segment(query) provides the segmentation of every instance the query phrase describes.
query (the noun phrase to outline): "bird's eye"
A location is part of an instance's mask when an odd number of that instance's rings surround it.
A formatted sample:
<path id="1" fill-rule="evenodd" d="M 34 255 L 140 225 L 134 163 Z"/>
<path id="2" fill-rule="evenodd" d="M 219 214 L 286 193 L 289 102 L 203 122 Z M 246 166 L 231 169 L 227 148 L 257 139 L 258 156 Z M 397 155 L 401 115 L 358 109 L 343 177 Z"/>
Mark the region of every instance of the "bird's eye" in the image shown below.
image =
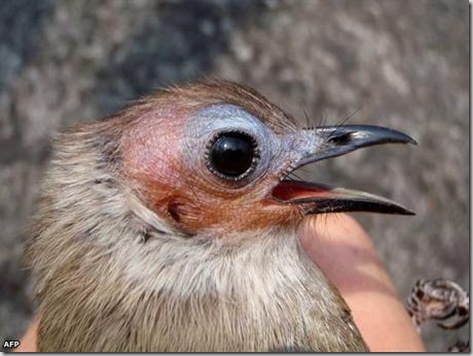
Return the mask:
<path id="1" fill-rule="evenodd" d="M 251 173 L 259 156 L 255 139 L 247 134 L 239 132 L 225 132 L 217 136 L 211 143 L 209 148 L 208 161 L 209 168 L 211 172 L 223 178 L 233 180 L 239 180 Z"/>

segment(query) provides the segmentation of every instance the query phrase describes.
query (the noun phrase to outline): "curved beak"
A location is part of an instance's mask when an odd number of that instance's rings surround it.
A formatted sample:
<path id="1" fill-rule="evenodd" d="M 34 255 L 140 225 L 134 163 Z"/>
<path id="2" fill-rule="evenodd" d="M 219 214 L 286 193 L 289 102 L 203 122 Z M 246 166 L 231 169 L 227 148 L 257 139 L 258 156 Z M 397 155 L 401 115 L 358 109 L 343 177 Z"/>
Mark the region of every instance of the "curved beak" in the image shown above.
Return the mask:
<path id="1" fill-rule="evenodd" d="M 273 190 L 272 195 L 281 203 L 299 206 L 304 214 L 311 214 L 337 212 L 349 212 L 360 211 L 406 215 L 414 215 L 414 213 L 401 205 L 388 199 L 364 192 L 334 187 L 322 184 L 292 180 L 285 175 Z M 302 130 L 296 140 L 298 147 L 296 148 L 299 154 L 298 158 L 292 166 L 291 172 L 310 163 L 342 155 L 363 147 L 388 143 L 417 144 L 415 140 L 401 132 L 382 127 L 362 125 L 346 125 L 337 127 L 331 126 Z"/>

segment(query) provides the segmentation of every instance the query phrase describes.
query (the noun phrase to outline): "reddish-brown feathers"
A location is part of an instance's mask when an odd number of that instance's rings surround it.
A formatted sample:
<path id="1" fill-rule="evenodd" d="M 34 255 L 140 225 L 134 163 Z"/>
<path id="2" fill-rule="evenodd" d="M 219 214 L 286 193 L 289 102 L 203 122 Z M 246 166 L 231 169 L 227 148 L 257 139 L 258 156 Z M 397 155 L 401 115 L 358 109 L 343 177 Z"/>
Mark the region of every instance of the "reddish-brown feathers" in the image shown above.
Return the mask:
<path id="1" fill-rule="evenodd" d="M 216 189 L 213 181 L 199 179 L 199 170 L 207 170 L 205 166 L 187 166 L 181 156 L 182 150 L 193 150 L 181 141 L 193 113 L 199 109 L 214 104 L 232 104 L 240 106 L 262 120 L 276 132 L 281 132 L 290 125 L 294 125 L 293 119 L 254 90 L 227 81 L 209 81 L 195 85 L 167 90 L 142 100 L 133 110 L 141 112 L 133 112 L 136 119 L 128 123 L 129 126 L 122 138 L 121 146 L 126 176 L 136 183 L 136 188 L 147 204 L 162 217 L 167 218 L 168 222 L 191 234 L 208 229 L 225 229 L 229 231 L 242 231 L 266 228 L 270 225 L 289 223 L 299 214 L 298 209 L 290 206 L 282 206 L 274 201 L 266 189 L 274 185 L 275 176 L 270 174 L 262 181 L 247 186 L 242 189 Z M 206 152 L 195 152 L 203 156 Z"/>

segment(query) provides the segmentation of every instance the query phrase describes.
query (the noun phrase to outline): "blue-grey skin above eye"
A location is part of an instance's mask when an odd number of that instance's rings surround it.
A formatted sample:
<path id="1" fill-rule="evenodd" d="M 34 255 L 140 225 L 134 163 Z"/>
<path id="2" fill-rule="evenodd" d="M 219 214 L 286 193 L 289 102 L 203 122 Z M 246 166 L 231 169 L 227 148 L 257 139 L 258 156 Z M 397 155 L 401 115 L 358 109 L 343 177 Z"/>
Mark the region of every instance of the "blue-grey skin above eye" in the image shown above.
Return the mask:
<path id="1" fill-rule="evenodd" d="M 209 145 L 218 135 L 227 132 L 238 132 L 243 133 L 251 137 L 255 141 L 257 148 L 259 157 L 252 173 L 247 178 L 252 181 L 263 175 L 271 166 L 271 162 L 283 151 L 282 142 L 262 121 L 242 108 L 231 104 L 216 104 L 197 111 L 193 116 L 186 128 L 185 140 L 187 148 L 183 150 L 183 158 L 186 163 L 197 165 L 200 167 L 205 167 Z"/>
<path id="2" fill-rule="evenodd" d="M 259 159 L 253 172 L 245 178 L 246 183 L 255 182 L 265 177 L 265 173 L 270 172 L 283 175 L 296 163 L 302 158 L 324 146 L 327 138 L 322 135 L 315 130 L 304 130 L 293 127 L 288 127 L 286 132 L 277 134 L 259 118 L 238 106 L 230 104 L 215 104 L 195 112 L 185 129 L 184 139 L 181 156 L 184 162 L 192 167 L 199 167 L 198 173 L 202 167 L 207 174 L 202 175 L 204 179 L 210 179 L 211 172 L 205 168 L 208 157 L 209 144 L 218 135 L 224 132 L 240 132 L 250 136 L 255 140 L 258 148 Z"/>

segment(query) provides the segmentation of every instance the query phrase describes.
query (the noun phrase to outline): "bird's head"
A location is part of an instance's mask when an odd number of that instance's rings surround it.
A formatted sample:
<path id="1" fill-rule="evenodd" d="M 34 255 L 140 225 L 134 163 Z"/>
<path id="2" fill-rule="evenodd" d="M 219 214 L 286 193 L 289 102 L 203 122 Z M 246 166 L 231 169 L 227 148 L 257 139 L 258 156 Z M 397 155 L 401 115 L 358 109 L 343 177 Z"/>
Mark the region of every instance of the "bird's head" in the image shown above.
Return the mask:
<path id="1" fill-rule="evenodd" d="M 222 237 L 235 233 L 265 229 L 271 226 L 297 225 L 307 214 L 356 211 L 365 211 L 396 214 L 412 214 L 409 210 L 394 202 L 368 193 L 332 187 L 312 182 L 294 181 L 288 178 L 289 173 L 307 164 L 347 153 L 362 147 L 386 143 L 416 143 L 413 139 L 403 133 L 380 127 L 350 125 L 308 128 L 302 128 L 287 114 L 254 90 L 230 82 L 210 81 L 168 90 L 144 101 L 130 112 L 136 118 L 129 121 L 120 141 L 125 176 L 143 203 L 161 219 L 178 231 L 190 236 L 202 233 Z"/>

